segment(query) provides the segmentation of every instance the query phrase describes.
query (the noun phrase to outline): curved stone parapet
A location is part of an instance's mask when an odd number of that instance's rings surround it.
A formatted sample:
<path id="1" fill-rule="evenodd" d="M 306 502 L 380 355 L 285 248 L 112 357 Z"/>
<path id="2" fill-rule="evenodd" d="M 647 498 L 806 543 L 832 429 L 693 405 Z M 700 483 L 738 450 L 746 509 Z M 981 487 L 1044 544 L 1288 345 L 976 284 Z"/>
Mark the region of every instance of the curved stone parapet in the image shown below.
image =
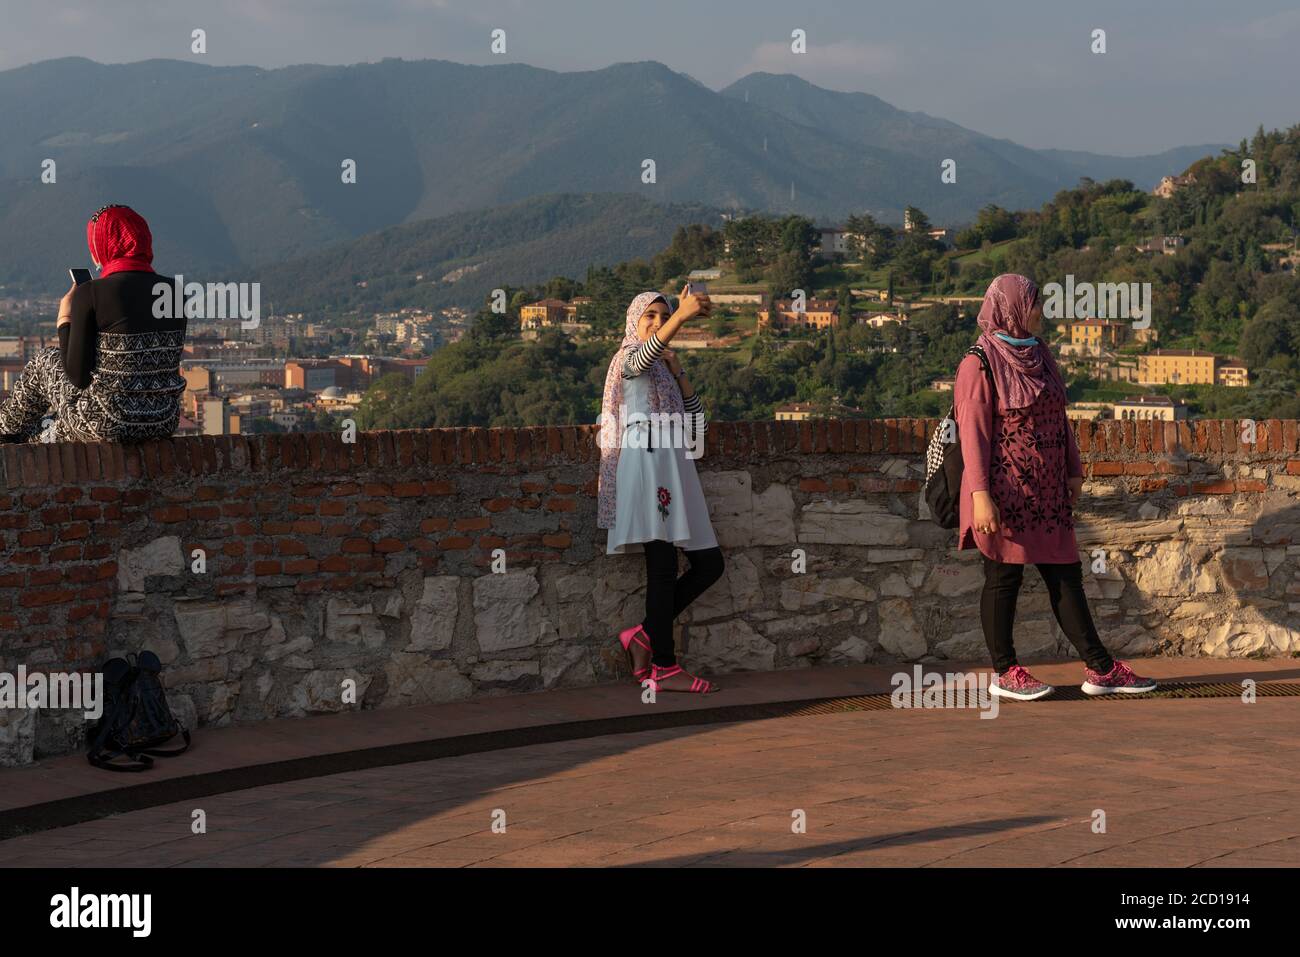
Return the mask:
<path id="1" fill-rule="evenodd" d="M 327 433 L 177 438 L 132 447 L 75 443 L 0 446 L 0 673 L 92 671 L 111 655 L 148 648 L 160 654 L 174 710 L 193 727 L 607 682 L 624 666 L 612 636 L 644 614 L 641 556 L 605 556 L 605 532 L 595 527 L 596 427 L 572 427 L 474 428 L 358 433 L 354 444 Z M 977 607 L 982 574 L 974 553 L 954 550 L 955 535 L 927 521 L 920 495 L 924 449 L 936 419 L 711 423 L 699 468 L 728 568 L 723 580 L 696 602 L 680 623 L 679 645 L 690 663 L 707 672 L 984 657 Z M 1300 651 L 1300 472 L 1296 421 L 1076 422 L 1087 477 L 1076 521 L 1087 590 L 1103 637 L 1118 654 L 1290 655 Z M 0 708 L 0 764 L 77 748 L 85 723 L 79 712 Z M 1036 576 L 1030 574 L 1019 608 L 1018 644 L 1025 658 L 1071 656 Z"/>

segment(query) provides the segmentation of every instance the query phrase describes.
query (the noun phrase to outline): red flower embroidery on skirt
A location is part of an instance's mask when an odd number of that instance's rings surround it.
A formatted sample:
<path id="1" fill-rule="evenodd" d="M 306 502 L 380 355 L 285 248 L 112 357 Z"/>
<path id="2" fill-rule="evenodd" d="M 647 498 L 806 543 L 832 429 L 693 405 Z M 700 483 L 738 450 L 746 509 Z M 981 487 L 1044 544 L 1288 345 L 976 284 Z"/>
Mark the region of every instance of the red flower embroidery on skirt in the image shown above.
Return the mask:
<path id="1" fill-rule="evenodd" d="M 669 510 L 667 506 L 671 503 L 671 496 L 668 490 L 663 487 L 659 487 L 657 491 L 658 503 L 658 511 L 660 512 L 662 520 L 666 520 L 669 514 Z"/>

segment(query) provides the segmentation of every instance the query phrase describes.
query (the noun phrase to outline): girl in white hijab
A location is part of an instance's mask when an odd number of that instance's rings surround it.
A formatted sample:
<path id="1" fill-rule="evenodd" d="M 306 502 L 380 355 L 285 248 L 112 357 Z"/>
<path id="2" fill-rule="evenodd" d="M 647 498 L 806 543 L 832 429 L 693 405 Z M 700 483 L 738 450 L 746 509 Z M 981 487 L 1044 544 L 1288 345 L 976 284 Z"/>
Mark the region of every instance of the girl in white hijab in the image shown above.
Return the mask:
<path id="1" fill-rule="evenodd" d="M 645 620 L 618 635 L 635 678 L 657 691 L 708 693 L 718 690 L 717 684 L 686 673 L 676 661 L 672 622 L 698 596 L 720 578 L 724 567 L 694 462 L 703 446 L 704 410 L 668 343 L 685 322 L 697 315 L 708 316 L 711 306 L 707 297 L 684 293 L 675 313 L 659 292 L 641 292 L 628 307 L 624 338 L 607 371 L 601 422 L 601 461 L 598 496 L 598 526 L 609 530 L 607 553 L 616 554 L 644 551 L 647 575 Z M 678 547 L 686 552 L 690 569 L 678 578 Z"/>

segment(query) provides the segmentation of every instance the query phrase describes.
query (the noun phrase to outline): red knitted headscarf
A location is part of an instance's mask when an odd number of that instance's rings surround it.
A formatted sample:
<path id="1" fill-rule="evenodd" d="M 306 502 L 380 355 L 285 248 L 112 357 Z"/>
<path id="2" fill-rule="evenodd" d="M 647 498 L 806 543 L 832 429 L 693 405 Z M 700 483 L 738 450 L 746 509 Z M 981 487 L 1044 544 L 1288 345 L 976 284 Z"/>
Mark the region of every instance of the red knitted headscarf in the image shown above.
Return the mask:
<path id="1" fill-rule="evenodd" d="M 120 205 L 109 205 L 97 212 L 87 224 L 87 243 L 93 260 L 101 264 L 101 277 L 124 271 L 152 271 L 153 250 L 151 232 L 145 219 L 129 207 Z"/>

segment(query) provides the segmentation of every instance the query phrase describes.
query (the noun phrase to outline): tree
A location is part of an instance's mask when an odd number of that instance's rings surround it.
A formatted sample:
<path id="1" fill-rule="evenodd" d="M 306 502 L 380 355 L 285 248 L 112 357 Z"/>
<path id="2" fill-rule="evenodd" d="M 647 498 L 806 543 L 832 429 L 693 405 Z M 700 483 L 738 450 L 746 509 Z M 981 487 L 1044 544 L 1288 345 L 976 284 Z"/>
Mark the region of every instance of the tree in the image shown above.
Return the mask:
<path id="1" fill-rule="evenodd" d="M 780 298 L 789 298 L 795 289 L 803 289 L 807 293 L 811 291 L 813 276 L 812 266 L 808 258 L 800 253 L 787 251 L 781 253 L 769 271 L 769 286 L 772 296 Z"/>
<path id="2" fill-rule="evenodd" d="M 728 221 L 724 231 L 730 257 L 738 270 L 750 269 L 763 265 L 765 252 L 770 248 L 770 225 L 763 217 L 744 217 Z"/>
<path id="3" fill-rule="evenodd" d="M 470 322 L 469 338 L 476 340 L 497 340 L 517 337 L 519 330 L 519 323 L 517 319 L 511 317 L 508 313 L 500 314 L 494 312 L 489 308 L 483 308 L 478 311 Z"/>
<path id="4" fill-rule="evenodd" d="M 933 228 L 930 219 L 921 209 L 910 205 L 905 208 L 904 219 L 908 232 L 924 234 L 929 232 Z"/>
<path id="5" fill-rule="evenodd" d="M 799 216 L 789 216 L 780 222 L 779 239 L 781 253 L 799 255 L 806 259 L 810 258 L 820 235 L 812 220 Z"/>
<path id="6" fill-rule="evenodd" d="M 356 419 L 360 428 L 367 429 L 383 426 L 392 422 L 392 417 L 409 397 L 411 389 L 411 382 L 407 377 L 399 373 L 390 373 L 375 381 L 363 396 L 358 406 Z"/>
<path id="7" fill-rule="evenodd" d="M 849 216 L 844 224 L 845 242 L 850 259 L 861 260 L 866 258 L 874 243 L 879 227 L 874 218 L 868 214 L 855 214 Z"/>
<path id="8" fill-rule="evenodd" d="M 1240 350 L 1243 358 L 1251 368 L 1264 366 L 1273 358 L 1280 355 L 1293 355 L 1300 340 L 1300 312 L 1295 305 L 1282 297 L 1278 297 L 1265 304 L 1245 327 L 1240 340 Z"/>

